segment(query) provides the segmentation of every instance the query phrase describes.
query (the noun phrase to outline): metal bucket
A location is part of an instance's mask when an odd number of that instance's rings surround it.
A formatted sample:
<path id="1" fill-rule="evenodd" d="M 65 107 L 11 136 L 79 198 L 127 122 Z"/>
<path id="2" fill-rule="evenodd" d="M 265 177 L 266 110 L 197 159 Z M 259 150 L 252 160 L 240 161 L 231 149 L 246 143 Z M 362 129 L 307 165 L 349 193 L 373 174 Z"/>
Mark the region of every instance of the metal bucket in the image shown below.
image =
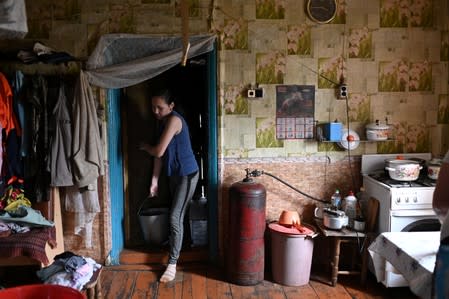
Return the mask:
<path id="1" fill-rule="evenodd" d="M 169 208 L 152 208 L 142 209 L 143 204 L 139 207 L 138 216 L 145 243 L 156 245 L 161 245 L 168 240 L 169 230 Z"/>

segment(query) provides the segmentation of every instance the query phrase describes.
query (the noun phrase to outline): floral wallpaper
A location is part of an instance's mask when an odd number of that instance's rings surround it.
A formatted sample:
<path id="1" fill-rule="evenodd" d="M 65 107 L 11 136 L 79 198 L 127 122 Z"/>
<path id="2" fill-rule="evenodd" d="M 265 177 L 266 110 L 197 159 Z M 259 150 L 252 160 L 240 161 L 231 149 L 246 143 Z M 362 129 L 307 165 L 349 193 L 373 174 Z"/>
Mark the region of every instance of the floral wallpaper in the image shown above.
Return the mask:
<path id="1" fill-rule="evenodd" d="M 430 137 L 438 130 L 443 132 L 449 124 L 449 95 L 447 64 L 449 60 L 449 4 L 442 0 L 383 0 L 375 1 L 353 0 L 337 0 L 338 6 L 335 18 L 329 24 L 318 24 L 309 19 L 305 10 L 306 0 L 290 1 L 258 0 L 252 2 L 219 0 L 218 18 L 212 25 L 213 30 L 219 34 L 224 61 L 242 61 L 241 68 L 229 70 L 223 77 L 221 108 L 224 124 L 232 117 L 238 115 L 237 121 L 246 126 L 253 122 L 255 131 L 241 133 L 241 140 L 251 140 L 251 142 L 241 142 L 245 151 L 239 151 L 223 142 L 223 152 L 225 156 L 257 157 L 298 155 L 298 148 L 312 155 L 324 153 L 337 156 L 345 151 L 337 144 L 308 141 L 290 140 L 282 142 L 275 137 L 276 85 L 314 85 L 316 89 L 315 100 L 315 121 L 340 120 L 358 133 L 361 138 L 365 138 L 365 126 L 377 119 L 388 120 L 391 130 L 390 140 L 384 142 L 362 143 L 356 153 L 372 152 L 383 153 L 432 151 L 437 154 L 449 147 Z M 252 99 L 245 96 L 247 88 L 254 85 L 262 87 L 264 91 L 263 99 Z M 336 98 L 337 86 L 343 82 L 348 85 L 347 103 Z M 224 141 L 237 138 L 228 130 L 224 135 Z"/>
<path id="2" fill-rule="evenodd" d="M 170 3 L 170 0 L 142 0 L 142 3 L 166 3 L 164 4 Z"/>
<path id="3" fill-rule="evenodd" d="M 407 27 L 409 20 L 409 0 L 380 0 L 380 27 Z"/>
<path id="4" fill-rule="evenodd" d="M 373 54 L 372 51 L 372 34 L 366 26 L 362 28 L 355 28 L 350 30 L 348 52 L 349 50 L 349 58 L 371 58 Z"/>
<path id="5" fill-rule="evenodd" d="M 337 0 L 337 9 L 336 14 L 334 18 L 330 23 L 331 24 L 345 24 L 346 22 L 346 0 Z"/>
<path id="6" fill-rule="evenodd" d="M 432 0 L 410 0 L 410 23 L 412 27 L 431 27 L 433 24 L 433 11 Z"/>
<path id="7" fill-rule="evenodd" d="M 368 123 L 370 120 L 370 99 L 369 95 L 365 94 L 357 93 L 352 93 L 349 99 L 349 122 L 359 122 Z"/>
<path id="8" fill-rule="evenodd" d="M 256 18 L 259 19 L 284 19 L 285 13 L 285 4 L 286 0 L 256 0 Z"/>
<path id="9" fill-rule="evenodd" d="M 408 126 L 406 145 L 406 152 L 429 152 L 429 136 L 428 131 L 425 124 L 413 124 Z"/>
<path id="10" fill-rule="evenodd" d="M 433 25 L 432 0 L 381 0 L 380 5 L 380 27 L 407 27 L 410 21 L 410 26 L 415 27 L 429 27 Z"/>
<path id="11" fill-rule="evenodd" d="M 201 9 L 200 8 L 200 0 L 187 0 L 188 2 L 189 13 L 189 17 L 199 17 Z M 175 15 L 176 17 L 180 17 L 181 15 L 181 0 L 175 0 Z"/>
<path id="12" fill-rule="evenodd" d="M 441 32 L 441 43 L 440 56 L 440 60 L 443 61 L 449 61 L 449 31 L 445 31 Z"/>
<path id="13" fill-rule="evenodd" d="M 289 25 L 287 33 L 287 55 L 310 55 L 312 46 L 311 41 L 311 27 L 305 23 L 300 25 Z"/>
<path id="14" fill-rule="evenodd" d="M 243 85 L 237 86 L 227 86 L 225 91 L 224 98 L 224 108 L 225 114 L 231 115 L 234 114 L 240 114 L 247 115 L 249 110 L 248 103 L 248 98 L 244 95 L 245 89 Z"/>
<path id="15" fill-rule="evenodd" d="M 284 81 L 286 58 L 284 53 L 279 51 L 274 51 L 267 53 L 256 53 L 256 83 L 261 84 L 282 84 Z"/>
<path id="16" fill-rule="evenodd" d="M 340 55 L 336 57 L 328 58 L 319 58 L 318 61 L 319 74 L 318 79 L 318 88 L 336 88 L 336 84 L 339 84 L 344 76 L 345 64 L 345 60 Z"/>
<path id="17" fill-rule="evenodd" d="M 256 148 L 262 148 L 283 147 L 283 140 L 276 140 L 276 131 L 275 122 L 274 118 L 256 118 Z"/>
<path id="18" fill-rule="evenodd" d="M 247 22 L 241 19 L 237 20 L 230 19 L 226 19 L 224 23 L 224 27 L 222 29 L 222 33 L 221 38 L 223 47 L 227 50 L 238 49 L 248 49 L 248 27 Z"/>
<path id="19" fill-rule="evenodd" d="M 385 62 L 385 61 L 379 62 L 379 71 L 378 90 L 381 92 L 398 92 L 405 91 L 407 84 L 409 76 L 408 75 L 409 67 L 407 61 L 403 59 L 397 59 L 399 60 Z"/>
<path id="20" fill-rule="evenodd" d="M 439 95 L 438 104 L 438 119 L 437 123 L 440 124 L 449 124 L 449 95 L 447 94 L 443 95 Z"/>
<path id="21" fill-rule="evenodd" d="M 409 81 L 408 85 L 409 87 L 409 91 L 432 91 L 432 68 L 428 60 L 423 62 L 413 62 L 410 64 L 409 75 Z"/>

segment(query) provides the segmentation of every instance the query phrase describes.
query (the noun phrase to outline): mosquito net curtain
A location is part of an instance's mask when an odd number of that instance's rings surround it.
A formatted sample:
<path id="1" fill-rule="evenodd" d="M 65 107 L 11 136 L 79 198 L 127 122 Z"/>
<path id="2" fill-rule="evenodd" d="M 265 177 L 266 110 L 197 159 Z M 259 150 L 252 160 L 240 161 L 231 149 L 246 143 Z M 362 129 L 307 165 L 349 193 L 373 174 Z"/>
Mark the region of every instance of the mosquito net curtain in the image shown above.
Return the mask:
<path id="1" fill-rule="evenodd" d="M 180 63 L 183 57 L 183 45 L 181 37 L 158 37 L 145 35 L 123 34 L 109 34 L 101 37 L 95 49 L 88 60 L 86 74 L 88 79 L 91 84 L 99 87 L 115 89 L 135 85 L 158 75 Z M 190 47 L 187 58 L 191 58 L 212 51 L 215 39 L 215 35 L 199 35 L 189 37 Z"/>

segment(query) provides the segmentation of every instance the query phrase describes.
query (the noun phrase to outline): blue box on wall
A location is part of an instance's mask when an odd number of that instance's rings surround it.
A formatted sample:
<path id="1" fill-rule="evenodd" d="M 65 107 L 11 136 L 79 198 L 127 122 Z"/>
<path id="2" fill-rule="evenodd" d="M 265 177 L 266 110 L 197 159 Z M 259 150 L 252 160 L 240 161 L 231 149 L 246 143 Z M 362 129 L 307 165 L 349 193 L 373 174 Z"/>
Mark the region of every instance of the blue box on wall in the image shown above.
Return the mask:
<path id="1" fill-rule="evenodd" d="M 325 123 L 317 124 L 317 135 L 318 139 L 328 141 L 341 141 L 342 131 L 342 123 L 336 122 L 333 122 L 329 123 Z"/>

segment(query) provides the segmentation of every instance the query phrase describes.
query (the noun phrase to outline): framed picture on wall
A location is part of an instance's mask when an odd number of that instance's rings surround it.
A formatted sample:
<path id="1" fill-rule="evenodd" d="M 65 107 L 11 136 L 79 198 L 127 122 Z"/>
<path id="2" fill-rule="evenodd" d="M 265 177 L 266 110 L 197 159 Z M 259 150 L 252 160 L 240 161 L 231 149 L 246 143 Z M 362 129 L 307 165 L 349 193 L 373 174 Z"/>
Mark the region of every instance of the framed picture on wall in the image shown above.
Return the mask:
<path id="1" fill-rule="evenodd" d="M 314 118 L 315 86 L 311 85 L 276 85 L 276 135 L 277 139 L 314 139 Z"/>

